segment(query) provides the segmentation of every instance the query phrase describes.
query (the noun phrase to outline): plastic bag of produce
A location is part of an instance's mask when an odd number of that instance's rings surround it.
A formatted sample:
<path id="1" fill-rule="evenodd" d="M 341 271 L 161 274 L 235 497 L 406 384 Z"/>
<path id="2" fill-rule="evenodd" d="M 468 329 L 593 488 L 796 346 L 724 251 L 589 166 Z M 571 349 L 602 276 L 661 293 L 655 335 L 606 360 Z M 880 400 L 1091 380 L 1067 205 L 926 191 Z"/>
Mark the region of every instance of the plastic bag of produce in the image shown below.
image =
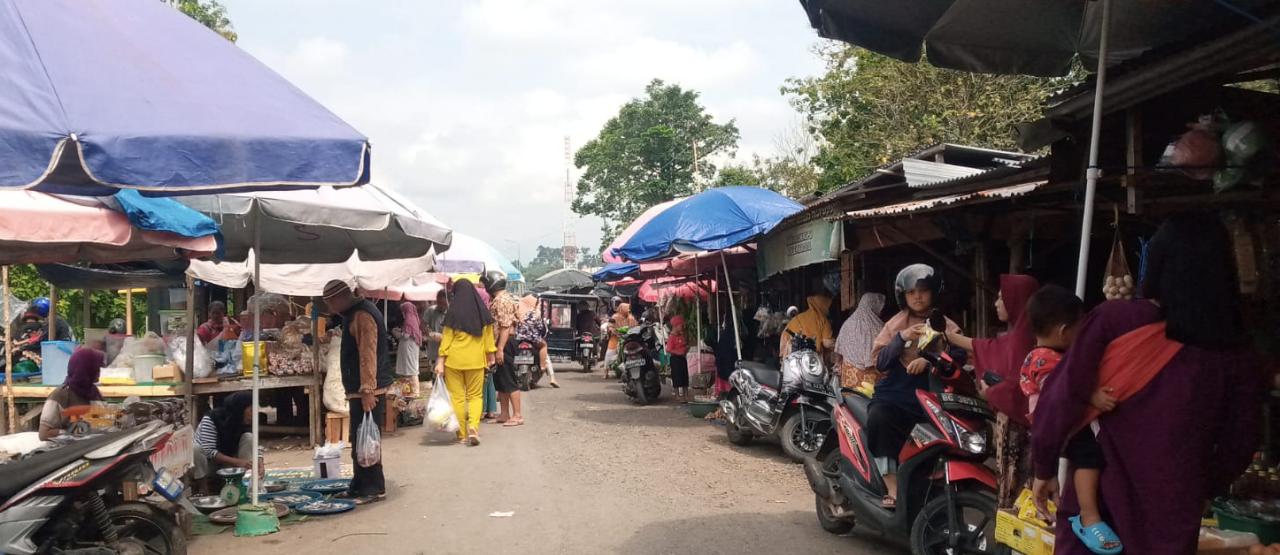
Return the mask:
<path id="1" fill-rule="evenodd" d="M 378 464 L 381 460 L 381 436 L 379 427 L 370 411 L 366 411 L 358 431 L 355 446 L 357 463 L 362 467 L 368 467 Z"/>
<path id="2" fill-rule="evenodd" d="M 426 419 L 437 431 L 448 432 L 457 432 L 460 427 L 458 419 L 453 407 L 451 399 L 444 382 L 443 376 L 437 374 L 432 392 L 428 401 Z"/>
<path id="3" fill-rule="evenodd" d="M 1103 289 L 1105 300 L 1122 300 L 1132 299 L 1137 291 L 1137 284 L 1126 258 L 1124 246 L 1120 236 L 1118 208 L 1115 223 L 1116 230 L 1113 240 L 1113 245 L 1104 274 Z"/>

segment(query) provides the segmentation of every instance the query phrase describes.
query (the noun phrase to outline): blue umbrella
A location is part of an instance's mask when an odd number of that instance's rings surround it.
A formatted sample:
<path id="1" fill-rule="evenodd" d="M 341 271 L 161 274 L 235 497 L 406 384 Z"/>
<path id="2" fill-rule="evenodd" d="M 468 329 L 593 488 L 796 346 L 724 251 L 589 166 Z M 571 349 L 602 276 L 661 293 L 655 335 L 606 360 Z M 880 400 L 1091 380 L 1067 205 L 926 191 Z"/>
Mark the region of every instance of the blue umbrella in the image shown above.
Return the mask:
<path id="1" fill-rule="evenodd" d="M 34 188 L 48 192 L 105 195 L 126 187 L 164 196 L 199 191 L 357 185 L 369 181 L 369 144 L 365 137 L 297 88 L 233 44 L 163 2 L 152 0 L 0 0 L 0 127 L 0 188 Z"/>
<path id="2" fill-rule="evenodd" d="M 729 248 L 749 242 L 768 232 L 783 219 L 801 210 L 804 206 L 775 192 L 757 187 L 732 186 L 709 189 L 675 204 L 649 221 L 615 252 L 624 259 L 639 262 L 663 258 L 677 251 L 715 251 Z"/>
<path id="3" fill-rule="evenodd" d="M 635 272 L 639 271 L 640 267 L 638 264 L 630 263 L 610 263 L 601 268 L 592 275 L 592 279 L 596 281 L 613 281 L 627 276 Z"/>

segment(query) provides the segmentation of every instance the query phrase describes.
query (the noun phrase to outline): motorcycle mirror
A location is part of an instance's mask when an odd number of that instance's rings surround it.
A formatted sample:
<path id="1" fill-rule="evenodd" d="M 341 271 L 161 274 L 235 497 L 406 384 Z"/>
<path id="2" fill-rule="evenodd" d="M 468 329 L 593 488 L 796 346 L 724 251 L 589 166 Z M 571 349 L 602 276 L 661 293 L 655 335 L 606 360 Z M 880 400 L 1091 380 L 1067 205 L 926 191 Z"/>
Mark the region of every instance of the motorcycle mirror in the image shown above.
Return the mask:
<path id="1" fill-rule="evenodd" d="M 799 309 L 794 306 L 790 306 L 786 311 L 786 316 L 789 318 L 793 318 L 799 314 Z"/>

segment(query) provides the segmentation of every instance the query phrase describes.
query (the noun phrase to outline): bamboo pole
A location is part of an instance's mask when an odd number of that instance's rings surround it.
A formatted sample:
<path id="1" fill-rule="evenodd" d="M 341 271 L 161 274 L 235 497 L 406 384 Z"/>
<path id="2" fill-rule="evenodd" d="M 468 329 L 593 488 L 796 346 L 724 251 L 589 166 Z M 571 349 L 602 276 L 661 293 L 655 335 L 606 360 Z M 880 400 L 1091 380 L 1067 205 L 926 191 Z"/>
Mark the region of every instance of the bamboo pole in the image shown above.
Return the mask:
<path id="1" fill-rule="evenodd" d="M 187 345 L 185 360 L 185 368 L 183 380 L 185 384 L 184 399 L 188 416 L 188 423 L 195 424 L 197 414 L 194 393 L 194 380 L 195 344 L 197 340 L 195 314 L 195 290 L 193 277 L 189 274 L 185 275 L 186 282 L 186 311 L 187 327 L 186 331 Z"/>
<path id="2" fill-rule="evenodd" d="M 125 334 L 127 338 L 133 336 L 133 299 L 132 288 L 126 289 L 126 327 Z"/>
<path id="3" fill-rule="evenodd" d="M 47 326 L 48 328 L 47 341 L 53 341 L 59 339 L 57 336 L 57 301 L 58 299 L 56 286 L 51 285 L 49 297 L 49 309 L 47 317 Z"/>
<path id="4" fill-rule="evenodd" d="M 3 283 L 3 315 L 6 328 L 4 349 L 5 359 L 7 419 L 7 433 L 16 433 L 17 418 L 13 387 L 13 368 L 12 345 L 13 338 L 11 336 L 13 329 L 11 325 L 12 319 L 10 302 L 9 275 L 9 266 L 5 265 L 0 271 L 2 275 L 0 279 Z"/>

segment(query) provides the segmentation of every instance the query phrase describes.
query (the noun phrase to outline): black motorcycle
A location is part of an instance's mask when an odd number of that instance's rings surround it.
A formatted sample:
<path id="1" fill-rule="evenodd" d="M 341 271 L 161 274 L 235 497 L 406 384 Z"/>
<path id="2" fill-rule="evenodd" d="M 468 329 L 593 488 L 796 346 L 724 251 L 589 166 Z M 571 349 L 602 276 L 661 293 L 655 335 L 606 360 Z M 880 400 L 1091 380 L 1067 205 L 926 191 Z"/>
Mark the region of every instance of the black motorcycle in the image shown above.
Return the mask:
<path id="1" fill-rule="evenodd" d="M 544 372 L 542 368 L 537 345 L 532 342 L 522 340 L 517 343 L 516 355 L 513 360 L 515 367 L 515 375 L 517 383 L 522 391 L 528 391 L 532 388 L 537 386 Z"/>
<path id="2" fill-rule="evenodd" d="M 729 379 L 731 389 L 720 402 L 727 421 L 726 429 L 729 441 L 736 445 L 747 445 L 756 437 L 777 436 L 782 447 L 789 457 L 801 461 L 812 458 L 818 451 L 831 428 L 831 411 L 836 401 L 832 396 L 832 380 L 837 380 L 822 361 L 813 339 L 787 331 L 791 338 L 791 353 L 784 359 L 781 370 L 758 362 L 739 361 Z"/>
<path id="3" fill-rule="evenodd" d="M 0 552 L 17 555 L 56 553 L 71 555 L 122 555 L 145 554 L 178 555 L 187 553 L 185 537 L 165 504 L 181 499 L 183 484 L 162 468 L 153 468 L 150 457 L 164 447 L 171 436 L 171 427 L 155 421 L 133 430 L 110 433 L 76 440 L 60 447 L 0 466 Z M 139 501 L 126 501 L 123 493 L 127 482 L 147 483 L 155 493 Z"/>
<path id="4" fill-rule="evenodd" d="M 639 404 L 647 404 L 657 400 L 661 392 L 661 378 L 655 361 L 657 352 L 656 337 L 652 324 L 643 323 L 628 329 L 622 339 L 621 378 L 625 393 Z"/>

